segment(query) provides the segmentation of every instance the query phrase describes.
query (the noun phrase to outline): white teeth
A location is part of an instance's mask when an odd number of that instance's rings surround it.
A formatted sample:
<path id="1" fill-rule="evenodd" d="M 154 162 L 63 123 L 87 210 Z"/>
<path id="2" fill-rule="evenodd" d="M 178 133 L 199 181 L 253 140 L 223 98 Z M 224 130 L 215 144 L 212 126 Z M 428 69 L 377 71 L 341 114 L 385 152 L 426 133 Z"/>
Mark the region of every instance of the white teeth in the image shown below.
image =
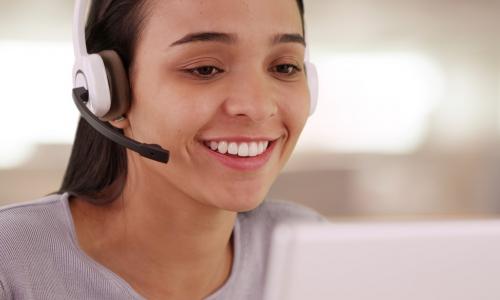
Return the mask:
<path id="1" fill-rule="evenodd" d="M 237 155 L 238 153 L 238 147 L 237 143 L 232 142 L 230 143 L 229 144 L 228 149 L 228 153 L 233 155 Z"/>
<path id="2" fill-rule="evenodd" d="M 218 142 L 214 141 L 208 141 L 204 144 L 212 150 L 224 154 L 228 153 L 232 155 L 236 155 L 242 157 L 254 157 L 259 155 L 265 152 L 269 145 L 269 141 L 252 142 L 248 143 L 244 142 L 240 143 L 223 141 Z"/>
<path id="3" fill-rule="evenodd" d="M 249 156 L 252 157 L 256 156 L 260 153 L 262 153 L 263 152 L 259 152 L 258 146 L 257 143 L 253 142 L 251 144 L 250 142 L 249 152 Z"/>
<path id="4" fill-rule="evenodd" d="M 238 148 L 238 156 L 242 157 L 246 157 L 249 156 L 249 147 L 248 143 L 241 143 Z"/>
<path id="5" fill-rule="evenodd" d="M 217 149 L 219 153 L 224 154 L 226 154 L 228 150 L 228 146 L 227 142 L 223 141 L 218 143 L 218 149 Z"/>

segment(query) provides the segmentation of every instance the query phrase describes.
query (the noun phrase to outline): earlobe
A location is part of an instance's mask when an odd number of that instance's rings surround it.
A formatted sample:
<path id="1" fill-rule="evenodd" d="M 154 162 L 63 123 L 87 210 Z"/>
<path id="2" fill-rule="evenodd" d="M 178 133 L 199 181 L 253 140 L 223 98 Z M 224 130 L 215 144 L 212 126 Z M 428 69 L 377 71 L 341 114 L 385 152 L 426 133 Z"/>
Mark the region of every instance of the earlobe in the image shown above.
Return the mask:
<path id="1" fill-rule="evenodd" d="M 126 117 L 122 116 L 119 117 L 109 122 L 112 126 L 118 129 L 122 129 L 122 130 L 130 126 L 129 120 Z"/>

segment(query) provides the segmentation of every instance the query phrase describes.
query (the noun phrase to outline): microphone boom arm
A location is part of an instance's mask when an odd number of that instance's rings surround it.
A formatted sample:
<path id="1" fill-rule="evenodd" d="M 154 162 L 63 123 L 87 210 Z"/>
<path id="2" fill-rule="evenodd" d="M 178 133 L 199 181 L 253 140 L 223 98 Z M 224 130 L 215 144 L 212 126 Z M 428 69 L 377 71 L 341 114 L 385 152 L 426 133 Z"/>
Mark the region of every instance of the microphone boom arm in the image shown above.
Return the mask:
<path id="1" fill-rule="evenodd" d="M 167 163 L 169 160 L 169 151 L 156 144 L 146 144 L 135 141 L 125 136 L 119 131 L 106 124 L 97 117 L 87 108 L 86 103 L 88 100 L 88 92 L 84 87 L 73 88 L 73 100 L 75 103 L 82 116 L 94 129 L 107 138 L 120 145 L 140 154 L 141 156 L 163 163 Z"/>

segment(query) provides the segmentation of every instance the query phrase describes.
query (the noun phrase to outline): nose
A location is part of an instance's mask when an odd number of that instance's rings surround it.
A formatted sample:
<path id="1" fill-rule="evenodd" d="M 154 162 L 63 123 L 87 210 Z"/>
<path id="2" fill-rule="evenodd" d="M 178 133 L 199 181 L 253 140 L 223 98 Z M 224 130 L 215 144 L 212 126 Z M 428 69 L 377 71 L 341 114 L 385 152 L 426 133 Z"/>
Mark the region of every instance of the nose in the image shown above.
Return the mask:
<path id="1" fill-rule="evenodd" d="M 273 92 L 273 84 L 272 79 L 264 74 L 264 72 L 254 71 L 251 76 L 247 73 L 243 76 L 234 76 L 234 77 L 229 84 L 229 91 L 223 105 L 224 111 L 226 114 L 232 117 L 245 117 L 255 122 L 262 122 L 276 115 L 277 111 L 276 93 Z"/>

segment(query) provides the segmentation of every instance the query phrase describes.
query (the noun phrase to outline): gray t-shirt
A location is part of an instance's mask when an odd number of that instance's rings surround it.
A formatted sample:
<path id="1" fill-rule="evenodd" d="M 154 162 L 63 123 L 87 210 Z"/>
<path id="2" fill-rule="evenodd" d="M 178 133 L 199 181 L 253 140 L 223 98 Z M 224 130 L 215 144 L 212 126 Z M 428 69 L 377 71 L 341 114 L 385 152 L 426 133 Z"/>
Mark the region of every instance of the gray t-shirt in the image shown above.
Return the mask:
<path id="1" fill-rule="evenodd" d="M 144 299 L 123 279 L 88 256 L 79 248 L 68 201 L 68 194 L 50 196 L 31 202 L 0 208 L 0 300 L 71 299 L 104 299 L 109 300 Z M 324 218 L 310 209 L 293 204 L 282 202 L 265 202 L 255 209 L 245 213 L 239 213 L 233 230 L 234 258 L 231 273 L 226 283 L 206 300 L 256 300 L 262 298 L 270 242 L 273 229 L 279 222 L 302 221 L 323 222 Z"/>

